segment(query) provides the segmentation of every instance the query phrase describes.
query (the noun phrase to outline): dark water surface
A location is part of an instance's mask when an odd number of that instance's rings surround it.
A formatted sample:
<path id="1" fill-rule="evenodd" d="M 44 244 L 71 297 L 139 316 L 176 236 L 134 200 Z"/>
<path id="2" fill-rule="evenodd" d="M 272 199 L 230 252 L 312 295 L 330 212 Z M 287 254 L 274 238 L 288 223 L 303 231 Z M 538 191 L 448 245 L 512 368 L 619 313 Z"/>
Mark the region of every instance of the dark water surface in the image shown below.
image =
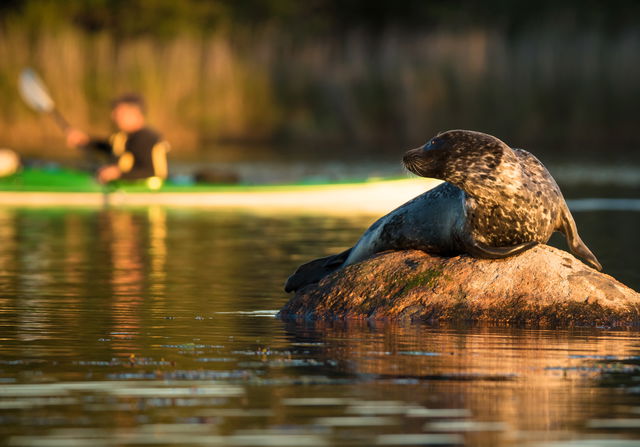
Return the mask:
<path id="1" fill-rule="evenodd" d="M 347 248 L 372 221 L 371 217 L 301 216 L 156 208 L 99 210 L 25 209 L 0 208 L 0 443 L 15 446 L 124 446 L 128 445 L 279 446 L 465 445 L 474 446 L 640 446 L 640 332 L 607 329 L 548 330 L 351 323 L 290 324 L 272 317 L 288 298 L 281 290 L 284 279 L 301 261 Z M 639 290 L 640 212 L 619 210 L 577 212 L 575 216 L 583 237 L 610 274 Z"/>

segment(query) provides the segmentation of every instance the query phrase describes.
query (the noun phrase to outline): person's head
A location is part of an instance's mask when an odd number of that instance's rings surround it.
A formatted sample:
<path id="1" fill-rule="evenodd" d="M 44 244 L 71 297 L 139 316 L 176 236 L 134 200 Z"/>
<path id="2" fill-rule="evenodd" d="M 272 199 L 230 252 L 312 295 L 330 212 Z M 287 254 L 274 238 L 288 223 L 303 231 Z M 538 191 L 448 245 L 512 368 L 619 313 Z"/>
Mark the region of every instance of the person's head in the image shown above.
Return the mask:
<path id="1" fill-rule="evenodd" d="M 119 130 L 126 132 L 134 132 L 145 126 L 145 106 L 144 99 L 139 94 L 129 93 L 119 96 L 111 102 L 112 108 L 111 116 L 113 121 Z"/>

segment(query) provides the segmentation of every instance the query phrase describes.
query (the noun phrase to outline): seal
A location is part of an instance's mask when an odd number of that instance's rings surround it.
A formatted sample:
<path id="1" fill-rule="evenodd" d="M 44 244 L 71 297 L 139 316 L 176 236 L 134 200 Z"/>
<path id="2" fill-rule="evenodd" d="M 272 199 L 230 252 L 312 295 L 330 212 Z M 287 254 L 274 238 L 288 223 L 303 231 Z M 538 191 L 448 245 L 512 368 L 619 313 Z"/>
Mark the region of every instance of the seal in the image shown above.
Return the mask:
<path id="1" fill-rule="evenodd" d="M 443 184 L 420 195 L 381 218 L 365 231 L 354 247 L 341 253 L 312 261 L 299 267 L 285 284 L 285 291 L 290 292 L 319 281 L 325 275 L 345 266 L 356 263 L 376 253 L 388 250 L 419 249 L 429 253 L 447 255 L 467 253 L 474 257 L 496 259 L 516 255 L 540 243 L 546 243 L 556 230 L 564 233 L 571 251 L 596 270 L 602 270 L 600 264 L 578 235 L 576 225 L 557 184 L 549 172 L 537 158 L 525 150 L 511 148 L 496 137 L 483 133 L 465 130 L 452 130 L 437 135 L 421 147 L 408 151 L 403 158 L 404 166 L 416 175 L 444 180 Z"/>

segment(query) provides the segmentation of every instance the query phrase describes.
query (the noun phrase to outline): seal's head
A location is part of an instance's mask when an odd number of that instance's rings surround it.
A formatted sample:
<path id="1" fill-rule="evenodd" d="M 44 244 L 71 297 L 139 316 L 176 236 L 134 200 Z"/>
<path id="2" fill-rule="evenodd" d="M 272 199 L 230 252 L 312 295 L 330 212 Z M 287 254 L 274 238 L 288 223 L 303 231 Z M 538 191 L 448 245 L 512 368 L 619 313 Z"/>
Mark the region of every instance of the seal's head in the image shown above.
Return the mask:
<path id="1" fill-rule="evenodd" d="M 408 151 L 403 158 L 404 165 L 411 172 L 419 176 L 440 179 L 461 186 L 471 177 L 490 180 L 496 169 L 501 163 L 514 157 L 513 151 L 503 142 L 497 138 L 490 135 L 479 132 L 464 130 L 451 130 L 437 135 L 427 142 L 424 146 Z"/>

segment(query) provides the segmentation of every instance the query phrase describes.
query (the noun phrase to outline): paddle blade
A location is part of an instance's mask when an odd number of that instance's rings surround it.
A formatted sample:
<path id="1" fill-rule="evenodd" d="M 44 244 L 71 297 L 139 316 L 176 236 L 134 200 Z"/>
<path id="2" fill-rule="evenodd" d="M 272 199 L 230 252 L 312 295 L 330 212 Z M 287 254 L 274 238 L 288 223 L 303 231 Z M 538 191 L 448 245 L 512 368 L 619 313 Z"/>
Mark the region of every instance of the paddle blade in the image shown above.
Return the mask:
<path id="1" fill-rule="evenodd" d="M 29 68 L 24 68 L 19 77 L 19 90 L 24 101 L 32 108 L 39 112 L 50 112 L 54 110 L 54 103 L 46 87 L 35 71 Z"/>

